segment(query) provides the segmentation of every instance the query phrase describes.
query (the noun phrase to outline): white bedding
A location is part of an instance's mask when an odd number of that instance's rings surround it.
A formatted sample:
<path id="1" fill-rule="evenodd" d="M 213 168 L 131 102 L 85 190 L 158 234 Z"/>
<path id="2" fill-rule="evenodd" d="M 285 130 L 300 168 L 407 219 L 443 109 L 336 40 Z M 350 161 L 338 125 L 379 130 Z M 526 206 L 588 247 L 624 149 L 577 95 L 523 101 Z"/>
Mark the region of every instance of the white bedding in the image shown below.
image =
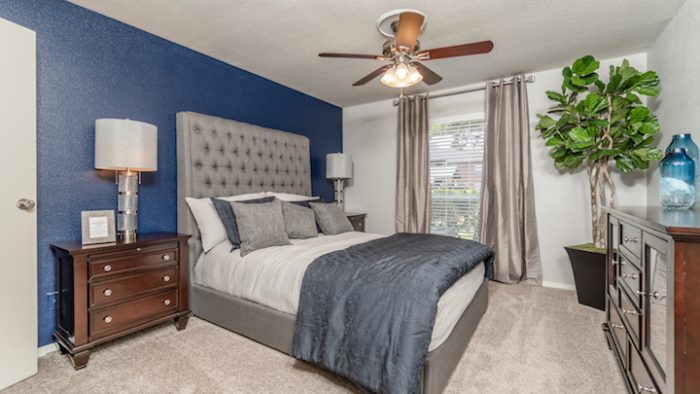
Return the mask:
<path id="1" fill-rule="evenodd" d="M 259 250 L 240 258 L 240 250 L 230 252 L 231 244 L 226 240 L 214 247 L 207 253 L 200 256 L 195 267 L 195 282 L 225 293 L 252 301 L 280 311 L 296 315 L 298 308 L 302 280 L 307 267 L 319 256 L 357 244 L 383 237 L 385 235 L 357 232 L 349 232 L 337 235 L 321 236 L 303 240 L 292 240 L 292 245 L 271 247 Z M 466 275 L 461 278 L 443 294 L 438 303 L 438 310 L 429 350 L 436 348 L 446 340 L 462 314 L 473 298 L 484 278 L 484 264 L 480 263 Z"/>

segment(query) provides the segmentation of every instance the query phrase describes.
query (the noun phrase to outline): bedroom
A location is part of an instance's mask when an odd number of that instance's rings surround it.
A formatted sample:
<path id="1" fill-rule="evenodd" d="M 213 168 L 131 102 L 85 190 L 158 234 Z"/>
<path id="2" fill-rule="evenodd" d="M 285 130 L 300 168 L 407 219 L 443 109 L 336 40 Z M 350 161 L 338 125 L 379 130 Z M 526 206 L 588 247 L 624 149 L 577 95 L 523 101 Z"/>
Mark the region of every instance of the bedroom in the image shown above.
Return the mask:
<path id="1" fill-rule="evenodd" d="M 700 1 L 594 1 L 574 10 L 569 2 L 460 1 L 372 1 L 334 2 L 7 0 L 0 3 L 0 34 L 4 51 L 2 103 L 6 143 L 2 145 L 3 248 L 7 256 L 0 269 L 0 307 L 6 314 L 0 329 L 0 389 L 4 392 L 421 392 L 425 393 L 582 392 L 700 393 L 700 296 L 700 212 L 694 205 L 696 182 L 700 90 Z M 318 54 L 365 54 L 370 59 Z M 617 208 L 605 211 L 614 191 Z M 576 120 L 558 122 L 570 110 Z M 371 72 L 375 78 L 352 85 Z"/>

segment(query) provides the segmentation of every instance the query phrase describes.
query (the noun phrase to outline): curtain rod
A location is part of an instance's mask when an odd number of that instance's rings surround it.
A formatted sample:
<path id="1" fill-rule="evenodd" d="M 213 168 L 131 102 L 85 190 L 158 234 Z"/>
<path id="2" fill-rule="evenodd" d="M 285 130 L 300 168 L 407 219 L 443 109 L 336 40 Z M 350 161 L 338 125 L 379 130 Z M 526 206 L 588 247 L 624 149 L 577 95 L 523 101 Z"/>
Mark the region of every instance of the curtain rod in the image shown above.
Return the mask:
<path id="1" fill-rule="evenodd" d="M 485 90 L 488 83 L 494 83 L 492 82 L 486 82 L 483 86 L 450 92 L 439 94 L 434 95 L 426 94 L 427 99 L 432 99 L 468 93 Z M 532 83 L 536 81 L 534 75 L 529 75 L 524 79 L 528 83 Z M 392 102 L 394 106 L 398 106 L 400 100 L 396 99 Z M 513 83 L 513 79 L 504 83 L 505 85 L 509 85 Z"/>

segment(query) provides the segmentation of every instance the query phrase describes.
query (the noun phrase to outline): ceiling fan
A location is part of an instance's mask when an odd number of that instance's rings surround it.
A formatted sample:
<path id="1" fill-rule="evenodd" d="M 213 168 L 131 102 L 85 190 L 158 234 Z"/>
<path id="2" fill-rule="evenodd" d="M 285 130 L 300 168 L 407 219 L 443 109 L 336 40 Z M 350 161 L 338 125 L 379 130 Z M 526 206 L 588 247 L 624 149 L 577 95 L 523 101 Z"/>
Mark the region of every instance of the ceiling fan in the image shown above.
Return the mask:
<path id="1" fill-rule="evenodd" d="M 361 86 L 382 74 L 381 82 L 389 87 L 401 88 L 413 86 L 422 81 L 429 85 L 433 85 L 441 81 L 443 78 L 421 63 L 421 61 L 425 61 L 487 53 L 493 49 L 493 42 L 485 41 L 426 50 L 421 50 L 418 37 L 425 27 L 426 21 L 425 15 L 419 11 L 407 9 L 402 9 L 387 12 L 377 20 L 377 27 L 380 33 L 390 39 L 384 43 L 382 55 L 335 53 L 324 52 L 319 53 L 319 57 L 365 59 L 391 62 L 379 68 L 353 84 L 353 86 Z"/>

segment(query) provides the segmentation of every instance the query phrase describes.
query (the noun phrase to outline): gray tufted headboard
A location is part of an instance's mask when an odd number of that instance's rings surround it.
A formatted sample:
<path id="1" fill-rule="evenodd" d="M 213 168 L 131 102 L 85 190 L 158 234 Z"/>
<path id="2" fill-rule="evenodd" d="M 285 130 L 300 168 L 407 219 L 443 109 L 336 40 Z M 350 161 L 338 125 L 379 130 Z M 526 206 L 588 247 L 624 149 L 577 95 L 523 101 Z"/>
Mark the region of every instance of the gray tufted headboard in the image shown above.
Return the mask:
<path id="1" fill-rule="evenodd" d="M 303 136 L 193 112 L 178 112 L 177 117 L 177 154 L 178 186 L 177 190 L 178 220 L 178 232 L 192 234 L 189 244 L 190 248 L 190 267 L 193 267 L 202 250 L 198 228 L 185 201 L 186 197 L 200 198 L 205 197 L 227 196 L 252 192 L 273 191 L 307 195 L 311 195 L 309 139 Z"/>

